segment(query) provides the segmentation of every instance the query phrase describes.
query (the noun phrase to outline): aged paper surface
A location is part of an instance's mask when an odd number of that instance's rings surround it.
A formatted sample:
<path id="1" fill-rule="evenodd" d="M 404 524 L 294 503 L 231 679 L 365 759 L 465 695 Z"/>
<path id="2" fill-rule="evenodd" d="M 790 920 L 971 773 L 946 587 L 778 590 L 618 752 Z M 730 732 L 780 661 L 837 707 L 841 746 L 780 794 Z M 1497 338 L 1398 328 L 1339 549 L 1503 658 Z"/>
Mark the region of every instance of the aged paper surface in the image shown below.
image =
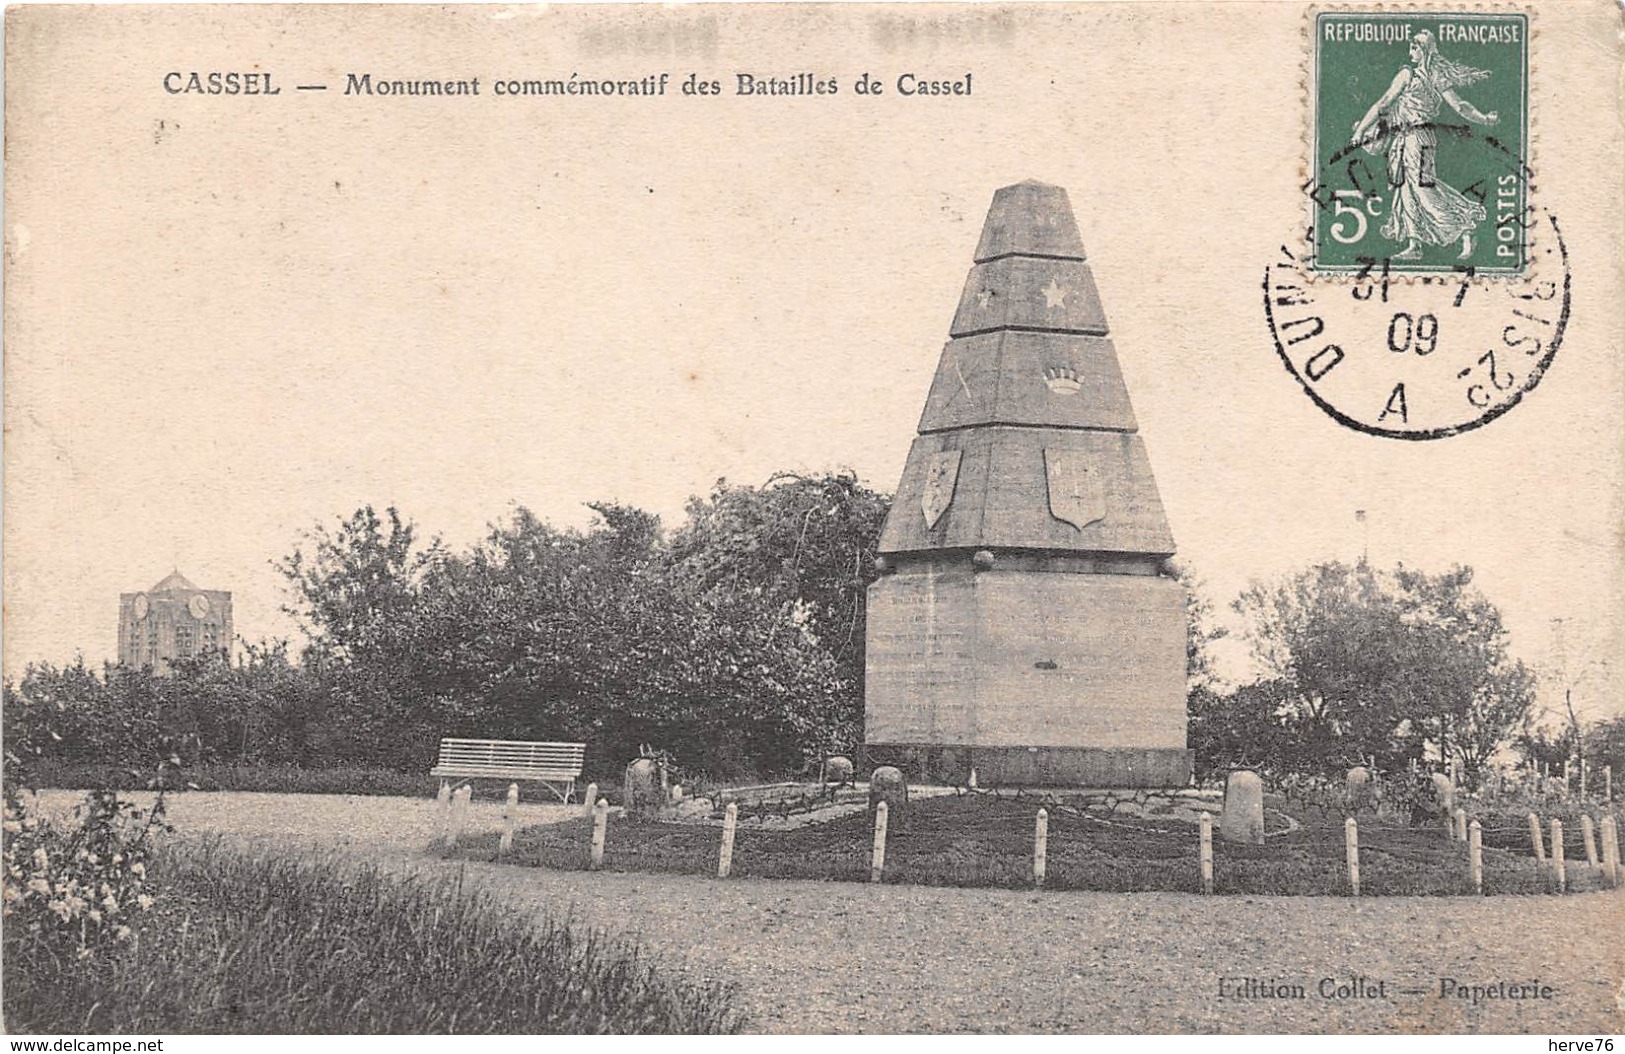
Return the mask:
<path id="1" fill-rule="evenodd" d="M 250 642 L 293 634 L 273 562 L 309 527 L 367 503 L 395 506 L 456 546 L 474 541 L 515 502 L 564 527 L 585 525 L 590 501 L 616 500 L 680 521 L 686 500 L 721 479 L 759 484 L 777 472 L 849 468 L 880 491 L 896 487 L 993 191 L 1029 179 L 1067 189 L 1179 554 L 1223 603 L 1248 585 L 1331 557 L 1433 569 L 1469 564 L 1531 667 L 1584 656 L 1583 704 L 1593 719 L 1625 710 L 1625 228 L 1618 8 L 1590 2 L 1492 10 L 1524 16 L 1520 50 L 1458 96 L 1489 112 L 1492 86 L 1526 82 L 1483 134 L 1524 122 L 1506 163 L 1536 278 L 1561 290 L 1562 314 L 1531 320 L 1512 299 L 1522 257 L 1495 273 L 1496 218 L 1428 186 L 1374 268 L 1324 238 L 1331 225 L 1375 239 L 1386 218 L 1364 199 L 1315 194 L 1331 151 L 1316 152 L 1317 74 L 1359 56 L 1311 47 L 1321 9 L 1290 3 L 588 7 L 12 7 L 6 22 L 5 667 L 117 656 L 118 598 L 175 569 L 232 593 L 236 633 Z M 1430 1019 L 1421 999 L 1364 1018 L 1333 1002 L 1259 1018 L 1218 998 L 1217 974 L 1249 971 L 1245 952 L 1167 971 L 1171 1003 L 1125 989 L 1110 997 L 1127 1014 L 1096 1019 L 1081 995 L 1052 1015 L 845 1018 L 847 1029 L 1287 1030 L 1619 1028 L 1618 911 L 1613 946 L 1552 1016 Z M 1541 333 L 1541 370 L 1485 362 L 1459 345 L 1449 368 L 1396 394 L 1395 360 L 1423 369 L 1456 310 L 1475 314 L 1463 339 L 1521 354 L 1508 326 Z M 1404 238 L 1451 209 L 1487 225 L 1483 273 L 1463 273 L 1431 242 L 1404 261 Z M 1442 175 L 1472 146 L 1467 137 L 1385 142 L 1364 155 L 1376 174 L 1404 149 Z M 1447 945 L 1383 966 L 1424 986 L 1458 963 Z M 1384 305 L 1380 323 L 1353 317 L 1358 285 Z M 1330 950 L 1306 978 L 1359 965 Z M 1219 658 L 1231 676 L 1248 662 L 1239 646 Z M 1445 57 L 1488 44 L 1438 39 Z M 816 1029 L 792 1014 L 757 1027 Z M 1373 93 L 1345 102 L 1357 123 Z M 1269 929 L 1263 908 L 1237 932 Z"/>

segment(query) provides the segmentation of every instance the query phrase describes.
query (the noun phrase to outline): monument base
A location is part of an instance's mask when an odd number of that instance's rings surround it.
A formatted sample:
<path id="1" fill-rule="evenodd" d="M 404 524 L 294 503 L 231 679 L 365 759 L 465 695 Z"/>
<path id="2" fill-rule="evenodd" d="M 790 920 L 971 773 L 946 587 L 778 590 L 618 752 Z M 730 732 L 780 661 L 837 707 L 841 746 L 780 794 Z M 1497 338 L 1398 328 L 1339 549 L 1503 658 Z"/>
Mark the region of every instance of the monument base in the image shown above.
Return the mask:
<path id="1" fill-rule="evenodd" d="M 1193 752 L 1187 749 L 1147 748 L 989 747 L 906 744 L 870 744 L 864 749 L 869 766 L 888 765 L 898 767 L 909 781 L 964 786 L 974 768 L 978 787 L 1170 788 L 1188 786 L 1193 772 Z"/>
<path id="2" fill-rule="evenodd" d="M 899 766 L 912 778 L 964 784 L 975 767 L 979 786 L 1182 787 L 1189 783 L 1192 762 L 1187 748 L 1185 592 L 1178 582 L 1154 575 L 1035 570 L 1004 556 L 994 570 L 975 571 L 967 553 L 963 557 L 911 562 L 870 585 L 866 667 L 865 738 L 869 759 Z"/>

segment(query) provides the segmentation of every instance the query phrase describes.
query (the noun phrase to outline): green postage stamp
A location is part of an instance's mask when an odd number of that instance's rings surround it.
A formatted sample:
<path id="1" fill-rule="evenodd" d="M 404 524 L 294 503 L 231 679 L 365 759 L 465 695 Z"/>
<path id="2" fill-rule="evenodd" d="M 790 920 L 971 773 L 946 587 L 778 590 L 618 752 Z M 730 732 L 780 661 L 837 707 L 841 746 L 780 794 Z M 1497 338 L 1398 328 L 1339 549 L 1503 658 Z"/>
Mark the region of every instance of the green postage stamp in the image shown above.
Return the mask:
<path id="1" fill-rule="evenodd" d="M 1529 17 L 1524 13 L 1463 11 L 1394 11 L 1322 10 L 1313 14 L 1312 79 L 1311 268 L 1325 274 L 1395 273 L 1521 275 L 1529 258 L 1527 231 L 1535 224 L 1529 203 L 1528 122 Z"/>

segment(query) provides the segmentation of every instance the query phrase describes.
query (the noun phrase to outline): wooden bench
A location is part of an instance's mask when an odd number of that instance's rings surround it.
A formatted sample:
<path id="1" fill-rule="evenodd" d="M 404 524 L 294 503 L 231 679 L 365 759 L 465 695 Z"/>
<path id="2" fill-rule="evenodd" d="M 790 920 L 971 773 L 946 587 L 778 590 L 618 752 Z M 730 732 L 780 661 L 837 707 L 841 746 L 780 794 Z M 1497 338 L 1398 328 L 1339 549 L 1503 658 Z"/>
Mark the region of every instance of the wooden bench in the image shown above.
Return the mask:
<path id="1" fill-rule="evenodd" d="M 430 775 L 440 777 L 443 788 L 454 778 L 487 778 L 540 781 L 566 805 L 573 799 L 576 778 L 581 774 L 586 744 L 579 743 L 506 741 L 445 738 L 440 741 L 438 760 Z"/>

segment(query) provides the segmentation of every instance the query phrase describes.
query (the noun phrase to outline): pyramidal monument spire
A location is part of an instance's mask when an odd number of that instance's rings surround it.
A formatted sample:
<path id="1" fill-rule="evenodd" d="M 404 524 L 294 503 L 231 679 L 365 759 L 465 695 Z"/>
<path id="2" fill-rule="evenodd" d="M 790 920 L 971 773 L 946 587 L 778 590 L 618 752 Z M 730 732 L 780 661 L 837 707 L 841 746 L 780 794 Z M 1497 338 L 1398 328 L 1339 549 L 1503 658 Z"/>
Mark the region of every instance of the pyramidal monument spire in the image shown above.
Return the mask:
<path id="1" fill-rule="evenodd" d="M 1185 737 L 1185 615 L 1183 590 L 1164 570 L 1175 548 L 1068 197 L 1061 187 L 1026 181 L 996 191 L 880 542 L 883 576 L 869 588 L 865 746 L 872 762 L 900 765 L 911 778 L 965 782 L 974 768 L 980 785 L 1183 786 L 1191 772 Z"/>

